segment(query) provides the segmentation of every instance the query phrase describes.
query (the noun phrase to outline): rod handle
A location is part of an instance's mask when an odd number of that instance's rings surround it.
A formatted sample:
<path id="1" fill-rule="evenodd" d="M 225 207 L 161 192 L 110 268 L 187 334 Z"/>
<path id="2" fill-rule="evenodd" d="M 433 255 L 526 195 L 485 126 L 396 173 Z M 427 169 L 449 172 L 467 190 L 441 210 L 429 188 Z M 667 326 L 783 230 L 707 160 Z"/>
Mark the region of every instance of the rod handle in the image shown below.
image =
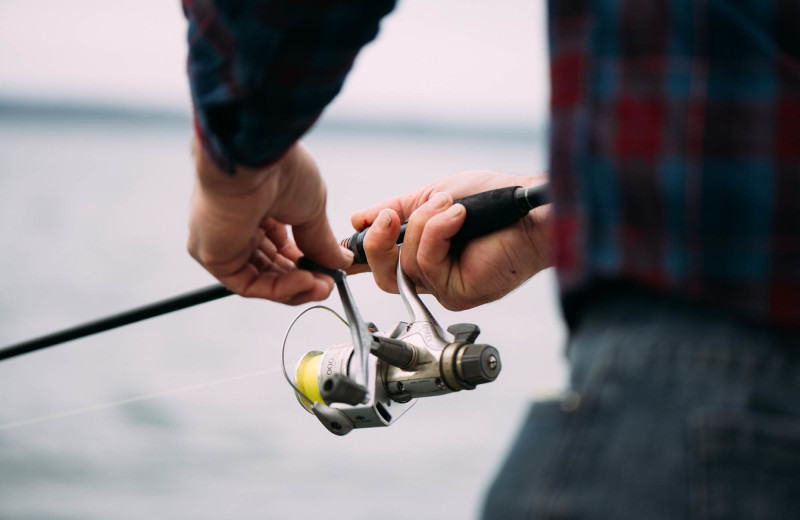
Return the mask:
<path id="1" fill-rule="evenodd" d="M 532 209 L 548 203 L 546 191 L 547 184 L 526 188 L 515 186 L 500 188 L 479 193 L 456 199 L 454 203 L 463 204 L 466 210 L 466 216 L 463 226 L 453 238 L 451 247 L 453 251 L 459 251 L 471 240 L 508 226 L 525 216 Z M 354 264 L 367 264 L 367 258 L 363 245 L 363 241 L 369 229 L 368 227 L 341 241 L 341 245 L 354 252 Z M 401 227 L 401 232 L 396 243 L 403 243 L 406 226 L 405 222 Z"/>

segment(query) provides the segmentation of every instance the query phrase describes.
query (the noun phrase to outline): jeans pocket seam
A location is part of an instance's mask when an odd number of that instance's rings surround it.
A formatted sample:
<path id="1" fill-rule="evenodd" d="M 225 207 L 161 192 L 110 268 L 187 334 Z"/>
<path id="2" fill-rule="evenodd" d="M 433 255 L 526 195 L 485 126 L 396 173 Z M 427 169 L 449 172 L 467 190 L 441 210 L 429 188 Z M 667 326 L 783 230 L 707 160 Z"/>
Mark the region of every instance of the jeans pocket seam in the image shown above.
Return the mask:
<path id="1" fill-rule="evenodd" d="M 542 510 L 546 518 L 553 517 L 564 517 L 557 509 L 568 485 L 569 479 L 580 457 L 580 450 L 576 448 L 587 433 L 597 409 L 597 405 L 605 382 L 614 364 L 614 349 L 603 349 L 593 369 L 587 376 L 586 382 L 578 392 L 579 404 L 569 411 L 565 411 L 563 399 L 560 404 L 560 420 L 565 421 L 564 430 L 565 434 L 558 444 L 557 452 L 550 460 L 551 467 L 546 468 L 545 474 L 547 481 L 551 483 L 550 492 Z"/>

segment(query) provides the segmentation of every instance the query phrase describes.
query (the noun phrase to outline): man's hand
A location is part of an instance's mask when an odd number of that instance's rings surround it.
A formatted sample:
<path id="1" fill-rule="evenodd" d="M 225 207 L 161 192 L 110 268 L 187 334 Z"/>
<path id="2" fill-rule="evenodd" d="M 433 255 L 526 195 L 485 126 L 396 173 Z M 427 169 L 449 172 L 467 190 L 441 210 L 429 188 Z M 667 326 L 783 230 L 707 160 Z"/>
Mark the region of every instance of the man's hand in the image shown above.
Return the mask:
<path id="1" fill-rule="evenodd" d="M 325 213 L 326 190 L 316 165 L 306 150 L 297 143 L 276 163 L 261 169 L 238 168 L 235 177 L 228 176 L 218 170 L 195 140 L 194 149 L 197 177 L 191 204 L 190 229 L 187 249 L 192 256 L 222 283 L 237 294 L 248 297 L 258 297 L 293 305 L 326 299 L 334 286 L 330 277 L 296 269 L 295 261 L 304 254 L 317 263 L 332 268 L 345 268 L 352 264 L 352 254 L 339 246 L 332 232 Z M 288 236 L 287 225 L 291 225 L 294 242 Z"/>
<path id="2" fill-rule="evenodd" d="M 408 220 L 401 256 L 403 270 L 416 284 L 418 291 L 432 293 L 443 306 L 451 310 L 463 310 L 501 298 L 550 264 L 549 245 L 549 206 L 537 208 L 510 227 L 471 240 L 457 256 L 450 255 L 450 240 L 462 226 L 466 214 L 463 205 L 453 203 L 453 199 L 501 187 L 521 185 L 525 187 L 540 184 L 547 180 L 544 176 L 524 177 L 505 175 L 484 171 L 471 171 L 438 180 L 418 191 L 390 199 L 354 214 L 351 220 L 356 231 L 371 226 L 364 240 L 364 249 L 376 282 L 384 291 L 397 292 L 395 267 L 398 255 L 396 243 L 402 222 Z M 349 272 L 360 270 L 354 266 Z"/>

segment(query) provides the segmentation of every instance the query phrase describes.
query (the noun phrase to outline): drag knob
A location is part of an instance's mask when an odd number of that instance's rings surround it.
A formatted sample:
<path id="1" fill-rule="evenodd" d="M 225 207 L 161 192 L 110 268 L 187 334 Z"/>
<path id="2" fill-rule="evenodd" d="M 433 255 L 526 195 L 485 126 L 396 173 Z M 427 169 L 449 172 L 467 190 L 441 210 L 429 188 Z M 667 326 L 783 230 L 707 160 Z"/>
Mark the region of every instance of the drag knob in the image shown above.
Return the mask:
<path id="1" fill-rule="evenodd" d="M 459 378 L 469 385 L 473 386 L 494 381 L 497 377 L 501 369 L 501 365 L 499 353 L 495 348 L 489 345 L 475 344 L 470 344 L 463 347 L 457 355 L 456 370 Z"/>

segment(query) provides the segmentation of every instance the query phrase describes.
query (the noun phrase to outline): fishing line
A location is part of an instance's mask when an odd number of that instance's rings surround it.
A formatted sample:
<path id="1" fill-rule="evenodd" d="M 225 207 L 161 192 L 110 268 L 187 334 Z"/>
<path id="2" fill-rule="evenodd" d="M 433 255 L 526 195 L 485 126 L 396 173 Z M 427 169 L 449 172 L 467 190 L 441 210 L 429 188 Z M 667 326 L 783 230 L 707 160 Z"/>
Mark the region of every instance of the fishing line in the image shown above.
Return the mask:
<path id="1" fill-rule="evenodd" d="M 309 407 L 313 405 L 313 400 L 308 397 L 291 379 L 287 373 L 285 359 L 285 353 L 287 341 L 290 334 L 297 321 L 308 312 L 314 310 L 325 310 L 331 313 L 341 321 L 345 326 L 349 327 L 348 322 L 339 314 L 331 308 L 323 305 L 314 305 L 302 311 L 296 315 L 290 323 L 285 333 L 282 344 L 281 355 L 281 369 L 286 380 L 294 390 L 301 405 L 306 406 L 303 400 L 307 403 Z M 311 414 L 310 409 L 307 409 Z"/>
<path id="2" fill-rule="evenodd" d="M 198 390 L 260 376 L 270 375 L 278 372 L 279 368 L 272 368 L 214 380 L 206 382 L 144 394 L 60 412 L 12 422 L 0 425 L 0 431 L 6 431 L 22 427 L 54 421 L 110 409 L 126 405 Z M 312 401 L 296 386 L 287 373 L 285 361 L 285 352 L 288 339 L 293 328 L 299 319 L 309 311 L 321 309 L 331 313 L 347 326 L 347 321 L 333 309 L 322 305 L 315 305 L 300 312 L 291 322 L 283 338 L 281 353 L 281 369 L 285 378 L 298 395 L 298 399 L 305 399 L 310 405 Z"/>
<path id="3" fill-rule="evenodd" d="M 155 392 L 140 395 L 79 408 L 58 413 L 46 415 L 0 425 L 0 432 L 18 428 L 86 414 L 130 404 L 203 389 L 215 386 L 260 376 L 270 375 L 277 372 L 279 368 L 267 369 L 206 382 Z"/>

